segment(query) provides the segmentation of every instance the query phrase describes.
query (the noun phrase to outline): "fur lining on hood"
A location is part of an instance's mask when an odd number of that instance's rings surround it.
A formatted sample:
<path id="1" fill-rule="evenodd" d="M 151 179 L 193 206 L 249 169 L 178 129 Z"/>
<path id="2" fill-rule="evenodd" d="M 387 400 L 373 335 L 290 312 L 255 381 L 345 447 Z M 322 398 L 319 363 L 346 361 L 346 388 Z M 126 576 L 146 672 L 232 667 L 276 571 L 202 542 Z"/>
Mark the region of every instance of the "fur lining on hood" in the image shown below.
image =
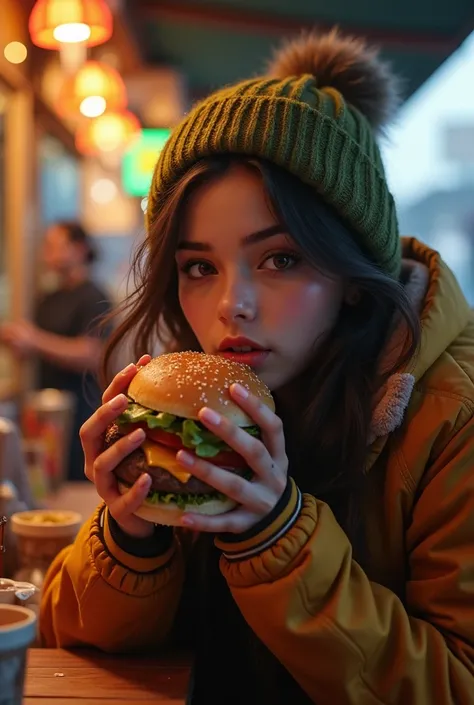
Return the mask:
<path id="1" fill-rule="evenodd" d="M 372 417 L 368 443 L 372 444 L 377 438 L 388 435 L 401 425 L 413 391 L 415 378 L 411 373 L 396 373 L 390 376 L 382 390 L 376 403 Z M 403 260 L 402 277 L 406 282 L 405 286 L 408 296 L 416 311 L 421 312 L 429 282 L 429 269 L 423 263 L 412 260 Z M 401 353 L 405 339 L 403 322 L 395 326 L 385 349 L 381 366 L 382 371 L 392 366 Z"/>

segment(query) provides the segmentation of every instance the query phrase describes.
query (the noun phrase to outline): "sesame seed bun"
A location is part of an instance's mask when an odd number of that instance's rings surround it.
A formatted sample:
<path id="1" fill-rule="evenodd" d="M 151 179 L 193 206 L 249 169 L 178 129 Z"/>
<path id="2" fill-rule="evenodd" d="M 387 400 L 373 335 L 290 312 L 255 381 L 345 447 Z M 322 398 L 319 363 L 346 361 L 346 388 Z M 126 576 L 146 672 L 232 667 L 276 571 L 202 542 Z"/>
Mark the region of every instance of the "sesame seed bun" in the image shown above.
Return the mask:
<path id="1" fill-rule="evenodd" d="M 249 366 L 218 356 L 195 352 L 167 353 L 154 358 L 135 375 L 128 389 L 128 395 L 137 403 L 152 410 L 169 413 L 179 417 L 197 420 L 199 410 L 205 406 L 218 412 L 240 427 L 250 426 L 256 423 L 230 398 L 229 389 L 233 383 L 239 383 L 273 411 L 275 410 L 274 402 L 270 391 Z"/>

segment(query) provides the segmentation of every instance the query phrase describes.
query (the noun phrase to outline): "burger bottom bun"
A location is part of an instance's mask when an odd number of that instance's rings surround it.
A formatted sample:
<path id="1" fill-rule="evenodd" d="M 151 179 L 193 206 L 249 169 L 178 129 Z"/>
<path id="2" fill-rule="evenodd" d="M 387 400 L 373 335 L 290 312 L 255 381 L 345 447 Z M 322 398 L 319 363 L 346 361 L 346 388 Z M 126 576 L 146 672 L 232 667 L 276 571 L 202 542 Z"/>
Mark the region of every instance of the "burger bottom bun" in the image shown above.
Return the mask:
<path id="1" fill-rule="evenodd" d="M 146 500 L 141 505 L 133 514 L 149 522 L 167 526 L 180 526 L 183 514 L 187 512 L 211 516 L 225 513 L 233 509 L 237 503 L 233 500 L 228 498 L 225 500 L 213 499 L 199 505 L 193 504 L 186 505 L 183 509 L 172 503 L 152 503 Z M 129 489 L 126 485 L 118 481 L 118 487 L 121 494 L 125 494 Z"/>

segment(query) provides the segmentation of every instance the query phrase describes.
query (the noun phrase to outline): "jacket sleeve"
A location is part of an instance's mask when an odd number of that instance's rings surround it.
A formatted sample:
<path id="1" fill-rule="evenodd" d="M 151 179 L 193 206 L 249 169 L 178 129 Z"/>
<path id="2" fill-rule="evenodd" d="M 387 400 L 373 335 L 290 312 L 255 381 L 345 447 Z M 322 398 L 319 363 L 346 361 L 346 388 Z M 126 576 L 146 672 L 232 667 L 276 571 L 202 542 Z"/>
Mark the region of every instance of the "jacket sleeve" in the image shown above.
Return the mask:
<path id="1" fill-rule="evenodd" d="M 404 603 L 389 589 L 371 581 L 352 557 L 350 543 L 327 505 L 305 494 L 298 518 L 276 543 L 250 558 L 251 544 L 240 545 L 220 539 L 216 544 L 224 551 L 220 564 L 235 599 L 248 624 L 292 675 L 313 701 L 319 705 L 404 705 L 408 703 L 428 703 L 432 705 L 453 705 L 474 703 L 474 424 L 471 419 L 450 441 L 433 464 L 427 468 L 405 537 L 408 566 L 408 576 Z M 265 546 L 265 536 L 253 540 Z"/>
<path id="2" fill-rule="evenodd" d="M 112 538 L 107 510 L 101 505 L 90 520 L 83 526 L 74 543 L 59 554 L 50 567 L 43 587 L 40 614 L 40 634 L 42 645 L 48 647 L 92 646 L 111 652 L 132 651 L 156 647 L 163 643 L 171 631 L 181 594 L 184 575 L 184 562 L 180 543 L 174 535 L 161 553 L 151 558 L 140 558 L 125 552 Z"/>

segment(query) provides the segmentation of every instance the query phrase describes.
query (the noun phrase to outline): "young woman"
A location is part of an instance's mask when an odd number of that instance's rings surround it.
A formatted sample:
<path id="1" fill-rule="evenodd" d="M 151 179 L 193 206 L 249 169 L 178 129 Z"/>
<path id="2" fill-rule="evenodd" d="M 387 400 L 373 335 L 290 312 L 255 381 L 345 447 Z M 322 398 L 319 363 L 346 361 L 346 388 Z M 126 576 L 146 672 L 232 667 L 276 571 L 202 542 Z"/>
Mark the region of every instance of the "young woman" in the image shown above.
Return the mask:
<path id="1" fill-rule="evenodd" d="M 139 430 L 103 452 L 103 432 L 126 406 L 125 390 L 138 369 L 134 364 L 115 377 L 103 395 L 103 405 L 82 427 L 87 473 L 104 501 L 71 546 L 62 552 L 51 567 L 44 590 L 40 628 L 45 645 L 91 645 L 113 652 L 190 644 L 196 655 L 192 703 L 362 705 L 372 703 L 450 705 L 474 702 L 474 320 L 455 279 L 436 253 L 414 239 L 400 240 L 393 200 L 388 190 L 375 137 L 390 109 L 394 88 L 384 65 L 361 42 L 332 33 L 293 42 L 276 58 L 269 75 L 222 89 L 194 108 L 173 133 L 156 167 L 148 205 L 148 239 L 137 257 L 138 289 L 128 302 L 128 316 L 111 341 L 105 363 L 126 334 L 135 332 L 137 356 L 147 350 L 164 323 L 177 348 L 218 353 L 226 337 L 267 353 L 253 357 L 256 371 L 272 390 L 277 406 L 275 415 L 234 386 L 232 396 L 264 431 L 263 444 L 203 408 L 200 420 L 246 459 L 256 478 L 229 483 L 229 473 L 180 452 L 177 458 L 192 474 L 238 500 L 238 508 L 217 518 L 185 514 L 182 528 L 154 527 L 132 515 L 150 489 L 150 478 L 144 474 L 126 496 L 120 496 L 111 470 L 144 440 Z"/>

